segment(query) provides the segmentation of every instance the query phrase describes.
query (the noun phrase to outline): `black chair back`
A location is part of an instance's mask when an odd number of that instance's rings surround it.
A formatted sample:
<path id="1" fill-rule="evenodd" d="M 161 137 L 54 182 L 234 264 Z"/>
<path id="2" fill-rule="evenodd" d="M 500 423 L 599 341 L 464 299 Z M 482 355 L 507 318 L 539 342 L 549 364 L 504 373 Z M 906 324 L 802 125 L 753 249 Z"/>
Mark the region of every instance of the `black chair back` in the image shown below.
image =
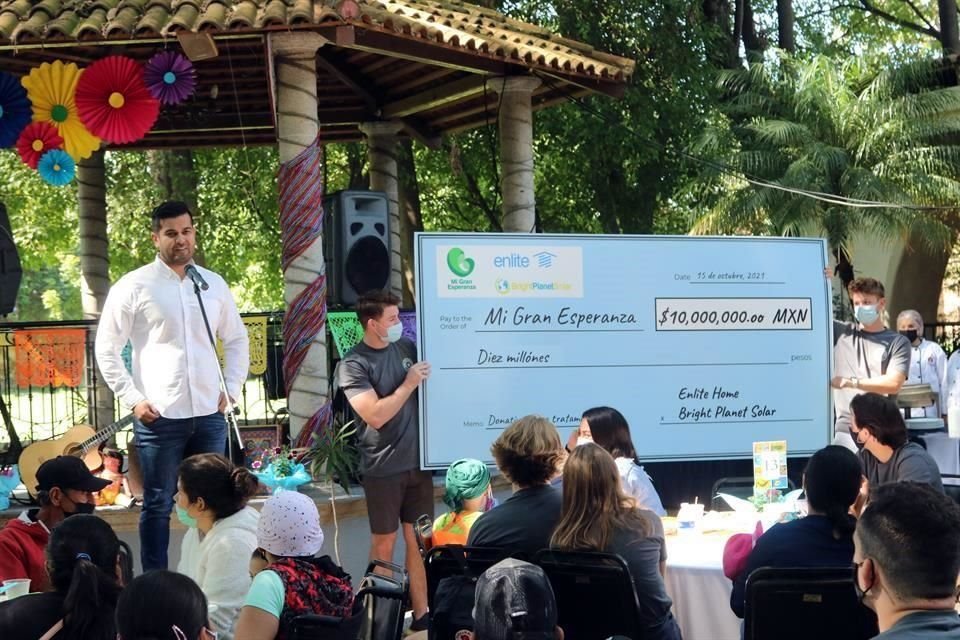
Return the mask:
<path id="1" fill-rule="evenodd" d="M 287 636 L 289 640 L 356 640 L 360 638 L 361 630 L 366 619 L 366 613 L 362 597 L 358 593 L 350 618 L 313 614 L 307 614 L 294 617 L 291 621 Z"/>
<path id="2" fill-rule="evenodd" d="M 593 552 L 573 552 L 544 549 L 535 556 L 534 563 L 542 568 L 550 580 L 555 596 L 559 613 L 559 625 L 564 631 L 565 638 L 572 640 L 603 640 L 612 636 L 625 636 L 634 640 L 642 638 L 642 626 L 639 615 L 639 600 L 628 566 L 622 557 L 616 554 Z"/>
<path id="3" fill-rule="evenodd" d="M 122 540 L 119 540 L 120 547 L 119 560 L 122 581 L 124 586 L 129 585 L 134 577 L 134 557 L 129 544 Z"/>
<path id="4" fill-rule="evenodd" d="M 434 607 L 437 589 L 442 579 L 453 576 L 469 576 L 475 579 L 496 563 L 508 557 L 519 557 L 523 554 L 511 554 L 503 549 L 492 547 L 468 547 L 460 545 L 442 545 L 430 548 L 426 553 L 424 560 L 427 583 L 428 606 L 432 611 Z"/>
<path id="5" fill-rule="evenodd" d="M 364 605 L 365 624 L 360 634 L 361 640 L 399 640 L 402 636 L 405 608 L 409 594 L 409 583 L 406 570 L 395 564 L 374 559 L 368 567 L 365 575 L 359 585 L 356 596 Z M 390 576 L 374 572 L 378 568 L 389 571 Z"/>
<path id="6" fill-rule="evenodd" d="M 783 568 L 761 567 L 747 576 L 744 633 L 745 640 L 800 640 L 840 638 L 844 640 L 866 640 L 878 634 L 876 615 L 858 601 L 853 584 L 852 567 L 824 568 Z"/>

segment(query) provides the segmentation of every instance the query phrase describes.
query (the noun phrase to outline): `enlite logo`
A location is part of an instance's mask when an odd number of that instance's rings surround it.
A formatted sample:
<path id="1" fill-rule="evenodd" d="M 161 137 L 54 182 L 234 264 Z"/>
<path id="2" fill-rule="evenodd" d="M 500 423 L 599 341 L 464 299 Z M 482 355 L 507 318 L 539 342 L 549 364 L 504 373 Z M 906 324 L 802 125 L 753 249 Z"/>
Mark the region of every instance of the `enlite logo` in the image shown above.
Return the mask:
<path id="1" fill-rule="evenodd" d="M 463 250 L 455 247 L 450 250 L 447 255 L 447 266 L 454 274 L 462 278 L 470 275 L 473 271 L 475 267 L 475 261 L 467 256 Z"/>

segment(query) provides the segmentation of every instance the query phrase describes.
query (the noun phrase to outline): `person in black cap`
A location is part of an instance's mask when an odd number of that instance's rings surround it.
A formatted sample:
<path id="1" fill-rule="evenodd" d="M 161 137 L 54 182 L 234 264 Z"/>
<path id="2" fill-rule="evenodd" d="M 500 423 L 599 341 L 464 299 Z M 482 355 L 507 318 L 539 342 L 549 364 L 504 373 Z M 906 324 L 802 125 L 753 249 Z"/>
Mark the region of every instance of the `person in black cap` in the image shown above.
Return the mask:
<path id="1" fill-rule="evenodd" d="M 46 590 L 48 580 L 44 555 L 51 530 L 67 517 L 80 513 L 87 514 L 92 513 L 95 507 L 94 494 L 110 484 L 109 480 L 98 478 L 91 473 L 80 458 L 69 456 L 60 456 L 42 463 L 37 472 L 36 498 L 41 507 L 22 512 L 18 518 L 9 521 L 0 532 L 0 581 L 18 578 L 30 578 L 30 590 L 36 592 Z"/>
<path id="2" fill-rule="evenodd" d="M 483 573 L 477 582 L 473 614 L 474 622 L 474 631 L 457 633 L 458 640 L 564 640 L 563 630 L 557 625 L 558 613 L 554 593 L 548 578 L 540 567 L 518 559 L 508 558 L 498 563 Z"/>

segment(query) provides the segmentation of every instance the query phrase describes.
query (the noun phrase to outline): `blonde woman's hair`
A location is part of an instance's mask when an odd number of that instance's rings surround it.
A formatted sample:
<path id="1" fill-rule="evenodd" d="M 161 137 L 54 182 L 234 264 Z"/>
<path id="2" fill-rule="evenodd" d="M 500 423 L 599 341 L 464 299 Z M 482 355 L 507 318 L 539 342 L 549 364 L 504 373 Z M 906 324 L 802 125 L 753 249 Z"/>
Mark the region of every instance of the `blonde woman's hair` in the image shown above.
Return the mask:
<path id="1" fill-rule="evenodd" d="M 587 443 L 576 447 L 567 459 L 563 476 L 563 496 L 561 517 L 551 540 L 551 547 L 566 550 L 595 551 L 607 551 L 616 531 L 626 529 L 637 531 L 645 537 L 652 533 L 650 525 L 638 510 L 635 500 L 623 493 L 620 477 L 613 457 L 599 445 Z"/>
<path id="2" fill-rule="evenodd" d="M 565 452 L 555 426 L 543 416 L 529 415 L 515 421 L 501 433 L 490 448 L 499 469 L 510 481 L 522 487 L 529 487 L 547 483 L 559 472 Z"/>

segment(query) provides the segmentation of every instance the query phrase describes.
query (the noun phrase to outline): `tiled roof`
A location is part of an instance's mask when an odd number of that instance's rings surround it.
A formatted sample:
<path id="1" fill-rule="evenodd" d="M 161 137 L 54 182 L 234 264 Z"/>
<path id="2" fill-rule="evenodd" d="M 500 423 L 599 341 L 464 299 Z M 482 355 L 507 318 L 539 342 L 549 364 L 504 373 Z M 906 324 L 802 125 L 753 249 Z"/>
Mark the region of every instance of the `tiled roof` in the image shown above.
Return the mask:
<path id="1" fill-rule="evenodd" d="M 389 33 L 468 53 L 502 58 L 530 66 L 619 81 L 628 79 L 634 70 L 634 61 L 596 51 L 590 46 L 563 38 L 535 25 L 514 20 L 494 11 L 459 1 L 403 0 L 141 0 L 0 0 L 0 47 L 42 43 L 81 41 L 86 45 L 142 38 L 169 37 L 182 30 L 210 32 L 214 35 L 345 24 Z"/>

